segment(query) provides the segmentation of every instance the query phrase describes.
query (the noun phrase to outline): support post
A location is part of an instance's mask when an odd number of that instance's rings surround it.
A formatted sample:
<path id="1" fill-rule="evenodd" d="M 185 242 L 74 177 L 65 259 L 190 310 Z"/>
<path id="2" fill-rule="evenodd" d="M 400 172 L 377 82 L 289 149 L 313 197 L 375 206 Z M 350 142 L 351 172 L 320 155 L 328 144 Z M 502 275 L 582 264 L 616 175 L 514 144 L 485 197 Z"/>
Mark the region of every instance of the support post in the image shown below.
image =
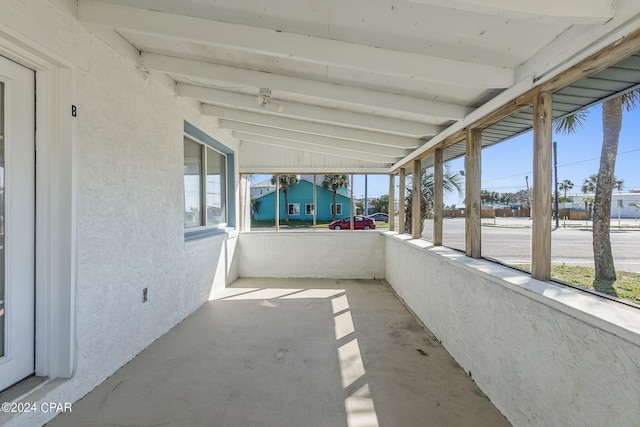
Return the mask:
<path id="1" fill-rule="evenodd" d="M 434 207 L 433 230 L 433 241 L 434 245 L 442 245 L 443 231 L 443 211 L 444 205 L 443 201 L 444 193 L 443 166 L 444 150 L 443 148 L 437 148 L 434 153 Z"/>
<path id="2" fill-rule="evenodd" d="M 555 222 L 555 228 L 558 229 L 559 227 L 559 204 L 558 183 L 557 160 L 557 142 L 553 140 L 553 148 L 554 170 L 554 184 L 555 192 L 554 200 Z"/>
<path id="3" fill-rule="evenodd" d="M 368 175 L 366 174 L 364 175 L 365 183 L 364 203 L 363 215 L 365 216 L 365 217 L 369 215 L 368 208 Z"/>
<path id="4" fill-rule="evenodd" d="M 388 196 L 389 202 L 388 210 L 389 216 L 389 231 L 394 231 L 395 227 L 395 175 L 390 173 L 389 178 L 389 192 Z"/>
<path id="5" fill-rule="evenodd" d="M 550 280 L 551 254 L 551 197 L 552 175 L 551 167 L 552 163 L 552 94 L 545 92 L 537 95 L 534 99 L 533 110 L 533 133 L 534 139 L 533 168 L 532 243 L 532 277 L 536 279 L 546 281 Z"/>
<path id="6" fill-rule="evenodd" d="M 317 200 L 317 188 L 316 190 L 317 184 L 317 178 L 315 173 L 313 176 L 313 230 L 315 231 L 317 227 L 317 218 L 316 214 Z"/>
<path id="7" fill-rule="evenodd" d="M 413 161 L 412 192 L 412 238 L 417 239 L 421 239 L 421 220 L 422 222 L 421 213 L 421 160 L 417 159 Z"/>
<path id="8" fill-rule="evenodd" d="M 466 145 L 465 174 L 466 179 L 465 184 L 466 197 L 465 208 L 465 251 L 467 256 L 478 259 L 481 255 L 481 129 L 467 129 Z"/>
<path id="9" fill-rule="evenodd" d="M 353 189 L 354 183 L 353 178 L 353 174 L 351 174 L 350 177 L 349 193 L 350 195 L 350 230 L 354 230 L 355 209 L 355 205 L 353 197 Z"/>
<path id="10" fill-rule="evenodd" d="M 405 168 L 400 168 L 399 175 L 399 221 L 398 228 L 399 228 L 398 232 L 401 234 L 405 234 L 405 190 L 406 172 Z"/>
<path id="11" fill-rule="evenodd" d="M 244 174 L 240 174 L 240 195 L 239 199 L 240 207 L 240 225 L 239 229 L 242 231 L 251 231 L 251 200 L 250 191 L 251 183 L 249 179 L 250 175 Z"/>
<path id="12" fill-rule="evenodd" d="M 239 206 L 239 225 L 238 229 L 241 231 L 245 231 L 246 222 L 245 219 L 245 214 L 246 204 L 244 198 L 246 191 L 245 186 L 246 188 L 245 177 L 241 172 L 239 175 L 239 196 L 238 200 Z"/>
<path id="13" fill-rule="evenodd" d="M 276 174 L 275 185 L 275 227 L 276 231 L 279 231 L 279 176 L 280 175 Z"/>

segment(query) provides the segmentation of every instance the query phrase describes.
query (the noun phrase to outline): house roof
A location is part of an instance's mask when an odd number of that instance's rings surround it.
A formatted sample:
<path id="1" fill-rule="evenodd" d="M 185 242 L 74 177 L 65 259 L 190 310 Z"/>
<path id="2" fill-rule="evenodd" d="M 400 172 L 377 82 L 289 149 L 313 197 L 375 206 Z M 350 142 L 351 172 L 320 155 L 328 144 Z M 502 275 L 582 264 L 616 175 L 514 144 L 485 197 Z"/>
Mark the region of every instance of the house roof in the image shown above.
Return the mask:
<path id="1" fill-rule="evenodd" d="M 268 188 L 275 187 L 274 183 L 273 185 L 270 180 L 266 180 L 253 184 L 252 182 L 251 186 L 252 188 L 263 187 L 270 187 Z"/>
<path id="2" fill-rule="evenodd" d="M 167 75 L 175 84 L 176 94 L 199 103 L 203 114 L 217 118 L 219 125 L 240 142 L 240 172 L 253 173 L 386 173 L 425 153 L 476 120 L 500 109 L 538 85 L 544 84 L 605 47 L 626 37 L 638 39 L 640 4 L 637 0 L 544 0 L 516 2 L 497 0 L 351 0 L 347 1 L 273 0 L 267 4 L 234 0 L 183 0 L 179 2 L 144 0 L 78 0 L 78 18 L 153 75 Z M 585 83 L 570 82 L 568 88 L 554 86 L 555 118 L 638 84 L 638 58 L 632 57 L 616 70 L 605 71 Z M 498 124 L 490 123 L 482 138 L 487 146 L 530 128 L 531 110 L 516 112 Z M 601 70 L 592 66 L 581 77 Z M 447 156 L 461 155 L 452 148 Z"/>
<path id="3" fill-rule="evenodd" d="M 299 182 L 303 181 L 313 185 L 313 178 L 306 177 L 302 176 L 304 177 L 300 177 Z M 260 195 L 254 196 L 255 200 L 275 193 L 275 191 L 271 191 Z M 338 189 L 337 194 L 338 195 L 346 198 L 350 198 L 348 194 L 343 194 L 345 193 L 339 190 L 341 190 L 346 189 L 343 187 Z M 332 191 L 322 187 L 321 183 L 316 183 L 315 185 L 320 189 L 322 189 L 322 191 Z"/>

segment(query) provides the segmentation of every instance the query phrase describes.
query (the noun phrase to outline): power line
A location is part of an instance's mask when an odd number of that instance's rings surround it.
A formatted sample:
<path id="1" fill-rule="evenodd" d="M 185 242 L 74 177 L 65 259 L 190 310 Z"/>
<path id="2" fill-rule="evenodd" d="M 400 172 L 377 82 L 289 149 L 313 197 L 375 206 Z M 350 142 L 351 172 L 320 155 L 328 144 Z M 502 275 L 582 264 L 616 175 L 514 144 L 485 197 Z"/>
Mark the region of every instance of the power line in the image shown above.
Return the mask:
<path id="1" fill-rule="evenodd" d="M 561 167 L 569 166 L 577 164 L 584 163 L 596 160 L 598 161 L 601 159 L 597 156 L 596 158 L 586 159 L 564 164 L 558 165 L 559 169 Z M 528 171 L 522 173 L 501 177 L 490 179 L 484 182 L 490 182 L 496 180 L 532 174 L 532 171 Z M 640 148 L 626 151 L 618 153 L 617 157 L 627 154 L 640 151 Z M 514 187 L 509 187 L 512 188 Z"/>

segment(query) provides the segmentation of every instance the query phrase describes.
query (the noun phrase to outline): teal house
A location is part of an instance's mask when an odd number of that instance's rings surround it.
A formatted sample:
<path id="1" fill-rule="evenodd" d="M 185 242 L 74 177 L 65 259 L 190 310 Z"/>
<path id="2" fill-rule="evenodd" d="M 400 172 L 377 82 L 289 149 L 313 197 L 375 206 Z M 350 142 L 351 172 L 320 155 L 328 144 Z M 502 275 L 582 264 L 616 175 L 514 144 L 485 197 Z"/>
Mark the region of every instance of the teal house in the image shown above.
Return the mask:
<path id="1" fill-rule="evenodd" d="M 284 193 L 282 189 L 279 190 L 279 217 L 281 220 L 285 218 L 285 209 L 288 210 L 290 220 L 313 220 L 313 181 L 306 178 L 302 177 L 298 183 L 289 187 L 288 192 L 288 206 L 285 207 Z M 316 196 L 318 208 L 316 216 L 317 221 L 328 221 L 332 220 L 333 191 L 325 189 L 320 185 L 316 184 Z M 275 220 L 275 209 L 276 197 L 275 190 L 271 192 L 255 197 L 260 203 L 258 211 L 254 215 L 254 220 Z M 351 200 L 348 196 L 348 188 L 340 188 L 337 193 L 336 198 L 336 219 L 350 215 Z"/>

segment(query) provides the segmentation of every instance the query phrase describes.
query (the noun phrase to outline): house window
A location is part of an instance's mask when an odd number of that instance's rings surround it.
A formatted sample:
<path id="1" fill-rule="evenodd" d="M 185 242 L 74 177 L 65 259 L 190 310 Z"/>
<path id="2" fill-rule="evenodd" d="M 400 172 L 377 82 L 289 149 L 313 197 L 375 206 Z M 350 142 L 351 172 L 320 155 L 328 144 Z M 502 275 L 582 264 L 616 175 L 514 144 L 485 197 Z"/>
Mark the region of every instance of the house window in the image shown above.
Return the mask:
<path id="1" fill-rule="evenodd" d="M 185 136 L 184 143 L 184 224 L 185 229 L 204 226 L 218 226 L 226 223 L 226 200 L 227 196 L 226 179 L 226 157 L 220 153 L 207 146 Z"/>
<path id="2" fill-rule="evenodd" d="M 189 228 L 203 226 L 202 215 L 202 192 L 203 158 L 202 153 L 203 149 L 202 145 L 185 137 L 184 142 L 184 227 Z"/>
<path id="3" fill-rule="evenodd" d="M 336 203 L 335 215 L 342 215 L 342 204 L 338 203 L 337 205 Z M 331 204 L 331 213 L 333 216 L 334 212 L 334 206 L 335 205 Z"/>
<path id="4" fill-rule="evenodd" d="M 206 225 L 213 225 L 217 226 L 226 222 L 226 200 L 227 196 L 226 175 L 226 157 L 222 154 L 215 151 L 209 148 L 205 148 L 206 156 L 206 195 L 205 199 L 206 205 Z"/>
<path id="5" fill-rule="evenodd" d="M 185 122 L 183 179 L 184 187 L 184 219 L 185 239 L 190 240 L 214 234 L 221 232 L 221 228 L 231 224 L 234 213 L 233 204 L 229 205 L 227 192 L 230 185 L 233 181 L 233 151 L 218 142 Z"/>
<path id="6" fill-rule="evenodd" d="M 300 204 L 298 203 L 292 203 L 288 204 L 288 213 L 289 215 L 298 216 L 300 215 Z"/>
<path id="7" fill-rule="evenodd" d="M 305 207 L 305 211 L 306 215 L 313 215 L 314 213 L 314 205 L 312 204 L 306 204 Z"/>
<path id="8" fill-rule="evenodd" d="M 624 202 L 623 200 L 619 200 L 617 201 L 618 207 L 619 208 L 624 208 Z"/>

